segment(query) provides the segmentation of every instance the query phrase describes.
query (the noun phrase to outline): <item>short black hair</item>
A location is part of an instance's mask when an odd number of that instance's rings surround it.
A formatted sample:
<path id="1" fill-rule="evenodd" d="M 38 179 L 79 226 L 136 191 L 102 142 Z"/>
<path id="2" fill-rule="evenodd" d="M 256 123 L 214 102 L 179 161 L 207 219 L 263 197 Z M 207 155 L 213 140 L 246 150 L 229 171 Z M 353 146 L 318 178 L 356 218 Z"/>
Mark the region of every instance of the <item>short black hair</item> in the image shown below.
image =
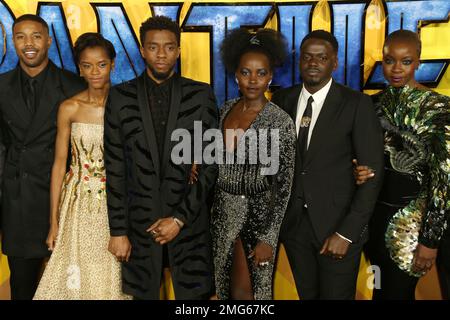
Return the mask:
<path id="1" fill-rule="evenodd" d="M 404 41 L 413 43 L 416 47 L 417 49 L 418 57 L 420 57 L 421 53 L 421 48 L 422 46 L 421 41 L 417 33 L 414 32 L 409 30 L 405 30 L 401 29 L 403 30 L 398 30 L 393 32 L 388 35 L 383 46 L 383 48 L 393 41 Z"/>
<path id="2" fill-rule="evenodd" d="M 241 56 L 248 52 L 260 52 L 266 55 L 269 60 L 271 70 L 282 65 L 287 56 L 287 41 L 281 33 L 271 29 L 266 28 L 258 30 L 255 34 L 251 32 L 247 29 L 243 28 L 238 28 L 231 31 L 225 38 L 221 44 L 220 49 L 221 58 L 226 67 L 229 72 L 235 72 L 239 65 Z"/>
<path id="3" fill-rule="evenodd" d="M 74 55 L 76 63 L 80 63 L 81 54 L 86 48 L 100 47 L 104 49 L 110 59 L 114 60 L 116 56 L 116 52 L 114 47 L 112 43 L 108 40 L 103 37 L 100 33 L 88 32 L 81 35 L 76 41 L 74 47 Z"/>
<path id="4" fill-rule="evenodd" d="M 155 30 L 167 30 L 175 34 L 177 41 L 178 47 L 180 44 L 180 37 L 181 31 L 179 25 L 175 22 L 169 18 L 165 16 L 156 16 L 148 19 L 141 24 L 139 32 L 140 36 L 141 45 L 144 46 L 145 36 L 148 31 Z"/>
<path id="5" fill-rule="evenodd" d="M 39 23 L 45 28 L 48 34 L 49 32 L 49 27 L 47 23 L 44 19 L 37 15 L 31 14 L 25 14 L 15 19 L 12 26 L 12 30 L 14 30 L 14 28 L 18 23 L 26 21 L 31 21 Z"/>
<path id="6" fill-rule="evenodd" d="M 310 39 L 318 39 L 323 40 L 329 43 L 332 47 L 335 53 L 339 52 L 338 51 L 338 42 L 334 35 L 331 33 L 327 31 L 323 30 L 314 30 L 304 37 L 301 43 L 300 48 L 301 49 L 306 41 Z"/>

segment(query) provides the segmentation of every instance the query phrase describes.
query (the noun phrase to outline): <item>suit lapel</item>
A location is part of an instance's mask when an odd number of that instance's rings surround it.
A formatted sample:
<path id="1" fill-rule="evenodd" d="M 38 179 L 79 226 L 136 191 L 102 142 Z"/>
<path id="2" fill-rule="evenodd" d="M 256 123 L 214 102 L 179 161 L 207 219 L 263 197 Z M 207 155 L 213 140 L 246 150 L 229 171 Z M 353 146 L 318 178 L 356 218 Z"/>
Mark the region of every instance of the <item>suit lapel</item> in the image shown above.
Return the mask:
<path id="1" fill-rule="evenodd" d="M 171 90 L 170 103 L 170 107 L 167 126 L 166 128 L 164 148 L 163 154 L 162 171 L 161 176 L 164 177 L 165 170 L 168 164 L 171 147 L 171 136 L 172 132 L 175 128 L 177 120 L 181 102 L 181 80 L 179 76 L 175 73 L 174 77 Z"/>
<path id="2" fill-rule="evenodd" d="M 323 146 L 322 142 L 329 138 L 329 129 L 333 127 L 333 120 L 342 102 L 342 99 L 339 88 L 333 80 L 331 87 L 325 100 L 318 118 L 313 130 L 309 146 L 306 157 L 306 166 L 318 151 Z"/>
<path id="3" fill-rule="evenodd" d="M 20 68 L 21 67 L 17 66 L 13 75 L 11 78 L 8 88 L 6 90 L 8 97 L 7 102 L 8 100 L 12 108 L 21 120 L 22 119 L 26 126 L 28 126 L 32 119 L 31 116 L 32 116 L 27 107 L 23 98 L 22 94 L 20 72 Z"/>
<path id="4" fill-rule="evenodd" d="M 59 70 L 57 68 L 50 60 L 49 62 L 50 65 L 47 71 L 47 75 L 43 86 L 41 95 L 38 103 L 37 108 L 26 137 L 26 141 L 29 141 L 33 139 L 42 127 L 49 119 L 49 117 L 52 112 L 64 98 L 61 88 L 61 82 Z"/>
<path id="5" fill-rule="evenodd" d="M 146 88 L 145 79 L 146 75 L 143 73 L 137 80 L 137 89 L 138 103 L 141 113 L 145 136 L 148 144 L 152 159 L 158 179 L 161 175 L 160 170 L 160 159 L 157 144 L 154 126 L 149 104 L 148 101 L 147 86 Z"/>

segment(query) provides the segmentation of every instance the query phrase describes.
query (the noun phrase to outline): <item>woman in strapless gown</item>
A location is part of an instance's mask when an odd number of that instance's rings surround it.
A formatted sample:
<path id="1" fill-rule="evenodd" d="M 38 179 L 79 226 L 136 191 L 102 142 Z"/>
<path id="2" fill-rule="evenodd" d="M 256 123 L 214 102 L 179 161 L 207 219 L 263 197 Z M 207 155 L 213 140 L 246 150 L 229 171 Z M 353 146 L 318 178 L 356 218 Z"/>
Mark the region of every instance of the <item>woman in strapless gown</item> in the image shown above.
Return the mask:
<path id="1" fill-rule="evenodd" d="M 52 171 L 51 194 L 51 225 L 47 241 L 48 249 L 53 251 L 37 290 L 34 299 L 38 300 L 101 299 L 129 299 L 122 292 L 121 265 L 107 249 L 110 239 L 105 190 L 106 177 L 103 156 L 103 120 L 104 106 L 110 87 L 110 72 L 114 64 L 115 51 L 111 43 L 96 33 L 88 33 L 80 36 L 75 45 L 75 55 L 80 67 L 81 74 L 89 84 L 88 89 L 62 103 L 58 112 L 58 128 L 55 159 Z M 70 169 L 66 173 L 66 168 L 69 146 L 70 141 L 71 160 Z"/>

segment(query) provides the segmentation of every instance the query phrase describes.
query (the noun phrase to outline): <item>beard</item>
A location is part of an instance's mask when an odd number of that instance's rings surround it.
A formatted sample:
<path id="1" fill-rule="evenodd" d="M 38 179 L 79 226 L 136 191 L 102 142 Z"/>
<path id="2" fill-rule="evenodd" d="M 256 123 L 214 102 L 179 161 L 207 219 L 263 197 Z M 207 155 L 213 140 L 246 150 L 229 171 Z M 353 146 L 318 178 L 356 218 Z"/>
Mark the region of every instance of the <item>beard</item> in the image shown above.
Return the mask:
<path id="1" fill-rule="evenodd" d="M 173 70 L 173 66 L 168 72 L 159 72 L 154 69 L 151 65 L 147 64 L 147 68 L 149 69 L 151 73 L 157 80 L 164 81 L 168 79 L 170 77 Z"/>

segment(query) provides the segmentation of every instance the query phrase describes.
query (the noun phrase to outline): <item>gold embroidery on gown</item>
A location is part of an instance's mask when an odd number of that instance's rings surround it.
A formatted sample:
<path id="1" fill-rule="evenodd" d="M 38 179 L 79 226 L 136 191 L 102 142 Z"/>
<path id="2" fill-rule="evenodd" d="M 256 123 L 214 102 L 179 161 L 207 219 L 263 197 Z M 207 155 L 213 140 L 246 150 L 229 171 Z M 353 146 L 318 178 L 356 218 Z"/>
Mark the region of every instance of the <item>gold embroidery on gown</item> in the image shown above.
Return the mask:
<path id="1" fill-rule="evenodd" d="M 71 147 L 72 159 L 69 172 L 65 175 L 61 193 L 60 206 L 59 229 L 55 247 L 44 273 L 34 298 L 38 300 L 45 299 L 128 299 L 129 297 L 122 293 L 121 266 L 114 256 L 108 251 L 108 244 L 110 239 L 105 189 L 105 169 L 103 161 L 103 125 L 82 123 L 73 123 L 71 130 Z"/>

